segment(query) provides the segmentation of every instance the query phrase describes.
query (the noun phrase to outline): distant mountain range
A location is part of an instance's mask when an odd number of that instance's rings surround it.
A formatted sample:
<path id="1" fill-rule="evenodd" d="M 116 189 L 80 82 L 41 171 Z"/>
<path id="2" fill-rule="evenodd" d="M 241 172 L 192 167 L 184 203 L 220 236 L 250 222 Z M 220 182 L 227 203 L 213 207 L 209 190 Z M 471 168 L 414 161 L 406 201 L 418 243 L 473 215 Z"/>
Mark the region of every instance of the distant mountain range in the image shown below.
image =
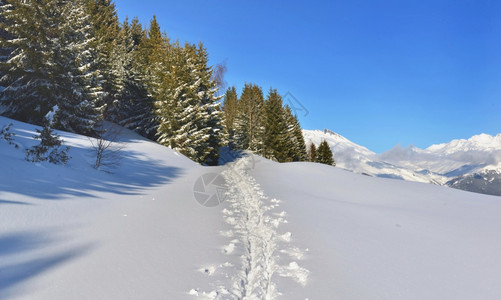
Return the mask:
<path id="1" fill-rule="evenodd" d="M 357 144 L 334 132 L 325 129 L 323 130 L 303 130 L 304 137 L 307 144 L 311 142 L 317 145 L 324 139 L 328 142 L 334 155 L 337 166 L 350 171 L 371 176 L 390 178 L 429 183 L 447 186 L 468 191 L 501 196 L 501 134 L 494 136 L 484 134 L 476 135 L 466 140 L 462 139 L 452 141 L 448 143 L 433 145 L 425 149 L 421 149 L 413 146 L 405 147 L 398 145 L 392 149 L 381 154 L 377 154 L 366 148 Z"/>

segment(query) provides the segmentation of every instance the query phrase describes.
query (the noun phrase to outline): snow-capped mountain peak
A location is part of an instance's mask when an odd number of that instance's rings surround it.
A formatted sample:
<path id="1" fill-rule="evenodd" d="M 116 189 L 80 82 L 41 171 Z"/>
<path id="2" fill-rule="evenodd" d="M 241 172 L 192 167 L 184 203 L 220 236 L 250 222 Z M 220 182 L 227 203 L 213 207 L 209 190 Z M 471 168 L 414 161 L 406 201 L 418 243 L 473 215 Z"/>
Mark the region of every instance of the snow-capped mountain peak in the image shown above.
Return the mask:
<path id="1" fill-rule="evenodd" d="M 304 130 L 303 133 L 307 144 L 312 142 L 318 145 L 322 140 L 326 140 L 330 146 L 337 164 L 340 167 L 357 173 L 361 173 L 373 176 L 400 179 L 446 185 L 454 181 L 454 186 L 469 190 L 479 191 L 479 187 L 472 187 L 473 183 L 466 187 L 456 182 L 477 175 L 476 178 L 485 178 L 485 180 L 475 181 L 476 186 L 486 181 L 488 185 L 498 181 L 494 179 L 501 171 L 501 133 L 494 136 L 487 134 L 480 134 L 467 139 L 457 139 L 450 142 L 434 145 L 424 149 L 413 146 L 403 147 L 399 144 L 382 154 L 376 154 L 368 149 L 355 143 L 332 131 L 326 130 Z M 491 188 L 483 188 L 490 193 L 493 193 Z M 496 193 L 501 195 L 501 190 Z M 496 191 L 500 188 L 495 187 Z"/>
<path id="2" fill-rule="evenodd" d="M 501 133 L 494 136 L 482 133 L 483 134 L 476 135 L 468 139 L 460 139 L 454 140 L 448 143 L 444 143 L 430 146 L 426 150 L 429 152 L 448 154 L 459 152 L 474 151 L 499 151 L 501 148 Z"/>

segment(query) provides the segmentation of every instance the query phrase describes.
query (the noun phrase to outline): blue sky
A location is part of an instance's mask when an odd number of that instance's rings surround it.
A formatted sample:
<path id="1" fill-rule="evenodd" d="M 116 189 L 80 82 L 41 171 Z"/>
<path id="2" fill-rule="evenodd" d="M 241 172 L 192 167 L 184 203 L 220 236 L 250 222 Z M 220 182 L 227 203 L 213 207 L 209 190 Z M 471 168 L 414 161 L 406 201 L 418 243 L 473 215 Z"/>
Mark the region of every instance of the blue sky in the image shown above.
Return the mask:
<path id="1" fill-rule="evenodd" d="M 240 91 L 245 82 L 257 83 L 266 91 L 272 86 L 282 94 L 290 93 L 309 111 L 296 112 L 304 129 L 328 128 L 376 152 L 383 152 L 400 143 L 404 146 L 412 144 L 422 148 L 434 144 L 483 133 L 494 134 L 501 133 L 501 1 L 376 1 L 227 1 L 185 0 L 181 1 L 115 0 L 120 18 L 137 16 L 144 25 L 148 25 L 153 13 L 170 38 L 193 42 L 203 41 L 209 51 L 212 64 L 226 61 L 228 69 L 225 80 Z"/>

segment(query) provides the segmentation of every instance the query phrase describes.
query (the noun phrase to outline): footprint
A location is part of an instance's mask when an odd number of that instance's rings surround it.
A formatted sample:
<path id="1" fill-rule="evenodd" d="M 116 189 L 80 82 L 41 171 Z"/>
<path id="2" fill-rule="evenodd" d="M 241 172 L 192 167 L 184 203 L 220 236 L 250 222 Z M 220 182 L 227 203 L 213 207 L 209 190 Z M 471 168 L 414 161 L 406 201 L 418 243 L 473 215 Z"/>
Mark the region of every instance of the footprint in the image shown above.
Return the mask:
<path id="1" fill-rule="evenodd" d="M 304 257 L 304 252 L 298 248 L 296 247 L 292 248 L 286 249 L 283 250 L 280 250 L 280 252 L 286 254 L 290 257 L 295 259 L 300 260 Z"/>
<path id="2" fill-rule="evenodd" d="M 292 236 L 291 232 L 287 232 L 285 233 L 279 237 L 286 242 L 290 242 L 291 240 L 291 236 Z"/>
<path id="3" fill-rule="evenodd" d="M 223 247 L 223 251 L 225 254 L 229 254 L 233 253 L 233 252 L 235 248 L 235 243 L 239 242 L 237 241 L 239 240 L 232 240 L 229 244 Z"/>
<path id="4" fill-rule="evenodd" d="M 213 265 L 209 265 L 198 269 L 201 273 L 207 274 L 205 275 L 212 276 L 214 274 L 217 269 L 217 267 Z"/>

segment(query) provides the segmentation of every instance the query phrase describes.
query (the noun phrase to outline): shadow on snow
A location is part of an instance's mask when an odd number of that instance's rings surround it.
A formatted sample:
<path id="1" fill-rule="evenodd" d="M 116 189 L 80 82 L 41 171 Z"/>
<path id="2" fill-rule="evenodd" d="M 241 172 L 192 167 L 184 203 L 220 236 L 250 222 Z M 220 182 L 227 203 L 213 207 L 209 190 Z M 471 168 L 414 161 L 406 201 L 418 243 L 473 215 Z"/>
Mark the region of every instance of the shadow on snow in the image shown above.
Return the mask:
<path id="1" fill-rule="evenodd" d="M 93 169 L 91 160 L 80 171 L 71 166 L 71 159 L 68 166 L 58 166 L 47 163 L 37 164 L 24 161 L 24 163 L 16 162 L 16 167 L 23 167 L 22 171 L 18 170 L 6 169 L 0 172 L 0 204 L 30 204 L 25 202 L 8 200 L 1 192 L 9 192 L 42 199 L 54 200 L 63 198 L 67 196 L 86 197 L 96 197 L 94 192 L 106 192 L 121 195 L 136 195 L 142 193 L 142 189 L 162 185 L 181 175 L 181 168 L 166 166 L 164 162 L 146 158 L 140 153 L 125 149 L 120 154 L 120 160 L 118 166 L 113 169 L 114 174 Z M 73 146 L 71 152 L 82 157 L 81 153 L 91 153 L 87 150 Z"/>
<path id="2" fill-rule="evenodd" d="M 26 287 L 21 288 L 20 285 L 37 276 L 84 254 L 94 248 L 89 245 L 73 247 L 68 250 L 47 253 L 43 253 L 44 249 L 54 244 L 57 240 L 48 236 L 46 232 L 34 231 L 21 231 L 0 236 L 0 298 L 5 299 L 26 292 Z"/>

